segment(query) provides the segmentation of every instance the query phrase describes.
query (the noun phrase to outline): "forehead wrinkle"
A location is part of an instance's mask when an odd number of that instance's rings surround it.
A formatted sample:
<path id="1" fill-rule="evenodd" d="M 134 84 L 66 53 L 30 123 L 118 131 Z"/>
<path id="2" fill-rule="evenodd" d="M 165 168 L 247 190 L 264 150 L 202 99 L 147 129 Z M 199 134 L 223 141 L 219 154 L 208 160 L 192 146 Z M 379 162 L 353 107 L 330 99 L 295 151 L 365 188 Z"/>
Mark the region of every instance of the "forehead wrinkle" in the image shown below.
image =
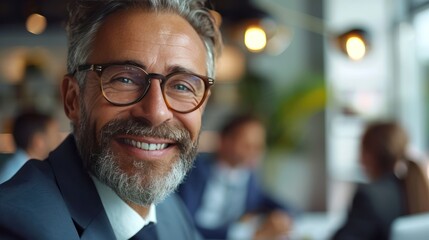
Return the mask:
<path id="1" fill-rule="evenodd" d="M 142 50 L 138 50 L 128 49 L 128 55 L 133 57 L 125 57 L 127 58 L 122 60 L 126 61 L 130 61 L 135 62 L 142 66 L 143 69 L 147 70 L 152 68 L 152 69 L 159 65 L 158 58 L 162 55 L 162 51 L 157 50 L 158 54 L 151 54 L 146 48 Z M 198 70 L 194 68 L 192 64 L 187 64 L 191 57 L 184 55 L 177 55 L 174 59 L 170 59 L 161 63 L 164 67 L 163 68 L 166 74 L 176 71 L 177 69 L 184 70 L 192 72 L 199 74 L 206 74 L 206 72 L 198 72 Z M 188 50 L 192 55 L 193 49 L 187 46 L 181 46 L 161 44 L 157 43 L 156 46 L 160 48 L 165 47 L 171 46 L 176 48 L 178 47 Z M 149 54 L 145 54 L 145 59 L 135 59 L 135 57 L 138 54 L 146 53 L 149 52 Z M 152 50 L 155 48 L 153 47 L 150 49 Z M 168 61 L 173 60 L 175 61 Z"/>
<path id="2" fill-rule="evenodd" d="M 187 34 L 179 33 L 172 33 L 168 30 L 162 30 L 160 33 L 161 38 L 166 41 L 163 43 L 168 46 L 175 46 L 182 47 L 187 45 L 193 41 L 191 37 Z M 201 39 L 201 43 L 203 46 L 203 43 Z"/>
<path id="3" fill-rule="evenodd" d="M 164 47 L 168 47 L 181 48 L 186 50 L 192 53 L 196 50 L 195 49 L 191 47 L 196 47 L 195 44 L 192 44 L 192 40 L 189 36 L 182 34 L 170 34 L 164 33 L 163 36 L 166 36 L 161 40 L 165 40 L 163 42 L 157 41 L 151 39 L 150 41 L 140 40 L 136 40 L 137 44 L 135 45 L 137 49 L 136 50 L 130 49 L 128 51 L 136 53 L 144 53 L 148 52 L 153 51 L 155 46 L 159 48 L 155 51 L 160 52 L 162 51 L 158 50 L 159 49 L 163 49 Z M 141 48 L 139 46 L 147 44 L 153 45 L 150 50 L 150 51 L 145 48 L 139 49 Z M 178 39 L 177 37 L 173 36 L 178 36 Z"/>
<path id="4" fill-rule="evenodd" d="M 172 72 L 169 70 L 175 66 L 179 66 L 199 74 L 206 74 L 206 65 L 203 64 L 204 70 L 195 65 L 195 60 L 199 54 L 206 61 L 206 49 L 203 41 L 195 30 L 189 25 L 184 26 L 180 20 L 174 22 L 170 21 L 167 23 L 155 21 L 158 26 L 155 30 L 151 24 L 145 27 L 146 34 L 142 35 L 142 31 L 128 31 L 129 28 L 137 29 L 135 26 L 137 20 L 133 18 L 129 19 L 119 26 L 113 25 L 116 32 L 112 32 L 112 28 L 104 29 L 111 35 L 117 36 L 116 40 L 106 43 L 106 48 L 115 50 L 109 55 L 107 61 L 133 61 L 138 63 L 143 66 L 147 70 L 166 74 Z M 128 46 L 120 51 L 115 51 L 120 43 L 122 42 Z M 116 24 L 112 17 L 111 24 Z M 173 57 L 170 52 L 175 53 Z M 177 16 L 173 15 L 174 19 Z M 164 56 L 170 56 L 167 58 Z"/>

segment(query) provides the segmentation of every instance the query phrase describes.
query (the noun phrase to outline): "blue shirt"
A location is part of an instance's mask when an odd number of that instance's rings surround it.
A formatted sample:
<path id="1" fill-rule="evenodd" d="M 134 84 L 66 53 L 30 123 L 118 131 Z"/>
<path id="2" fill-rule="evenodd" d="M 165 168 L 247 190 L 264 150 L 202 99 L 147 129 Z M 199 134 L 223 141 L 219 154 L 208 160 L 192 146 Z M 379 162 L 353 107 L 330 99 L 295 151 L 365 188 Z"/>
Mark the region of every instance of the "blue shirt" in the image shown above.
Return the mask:
<path id="1" fill-rule="evenodd" d="M 15 175 L 15 174 L 26 162 L 29 158 L 29 157 L 24 150 L 20 149 L 18 149 L 11 157 L 5 160 L 6 161 L 0 168 L 0 184 L 8 180 Z"/>

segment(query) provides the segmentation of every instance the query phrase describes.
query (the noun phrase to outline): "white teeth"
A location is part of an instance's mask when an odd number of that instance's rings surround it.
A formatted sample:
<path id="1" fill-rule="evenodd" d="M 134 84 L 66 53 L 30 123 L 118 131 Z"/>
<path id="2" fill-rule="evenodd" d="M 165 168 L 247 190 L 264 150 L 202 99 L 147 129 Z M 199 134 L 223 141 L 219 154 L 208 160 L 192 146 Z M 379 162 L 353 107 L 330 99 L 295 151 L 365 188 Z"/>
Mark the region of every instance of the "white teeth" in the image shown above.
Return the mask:
<path id="1" fill-rule="evenodd" d="M 168 145 L 169 144 L 153 144 L 141 142 L 133 140 L 130 140 L 126 139 L 125 141 L 126 143 L 131 145 L 137 148 L 150 151 L 157 150 L 165 149 Z"/>
<path id="2" fill-rule="evenodd" d="M 147 150 L 149 150 L 149 144 L 145 143 L 142 143 L 141 148 Z"/>

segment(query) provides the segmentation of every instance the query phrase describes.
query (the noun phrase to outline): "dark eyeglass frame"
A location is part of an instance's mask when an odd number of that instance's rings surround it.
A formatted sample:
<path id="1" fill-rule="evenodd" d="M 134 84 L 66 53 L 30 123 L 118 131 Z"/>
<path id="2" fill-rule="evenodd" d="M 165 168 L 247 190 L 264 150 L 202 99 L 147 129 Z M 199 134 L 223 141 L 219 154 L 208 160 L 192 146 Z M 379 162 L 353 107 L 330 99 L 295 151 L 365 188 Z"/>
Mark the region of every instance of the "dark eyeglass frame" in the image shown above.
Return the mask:
<path id="1" fill-rule="evenodd" d="M 151 79 L 158 79 L 161 84 L 162 93 L 163 97 L 165 103 L 169 109 L 179 113 L 189 113 L 194 111 L 200 107 L 203 104 L 207 97 L 208 92 L 211 86 L 213 86 L 216 81 L 212 78 L 194 73 L 189 71 L 177 71 L 164 75 L 156 73 L 149 73 L 140 66 L 141 65 L 130 63 L 109 63 L 107 64 L 87 64 L 79 65 L 75 71 L 70 75 L 74 76 L 78 72 L 88 71 L 92 71 L 96 72 L 100 80 L 100 89 L 104 97 L 107 101 L 113 105 L 118 106 L 129 106 L 134 104 L 142 100 L 147 93 L 150 88 L 151 84 Z M 141 95 L 135 100 L 128 103 L 117 103 L 110 100 L 106 95 L 103 89 L 103 85 L 101 76 L 104 70 L 111 66 L 131 66 L 139 69 L 146 74 L 146 78 L 144 79 L 148 81 L 148 86 Z M 173 76 L 177 75 L 179 74 L 186 74 L 194 76 L 199 78 L 203 80 L 205 89 L 204 90 L 204 94 L 200 102 L 196 106 L 189 110 L 183 111 L 177 110 L 170 106 L 169 102 L 167 100 L 163 89 L 166 82 Z"/>

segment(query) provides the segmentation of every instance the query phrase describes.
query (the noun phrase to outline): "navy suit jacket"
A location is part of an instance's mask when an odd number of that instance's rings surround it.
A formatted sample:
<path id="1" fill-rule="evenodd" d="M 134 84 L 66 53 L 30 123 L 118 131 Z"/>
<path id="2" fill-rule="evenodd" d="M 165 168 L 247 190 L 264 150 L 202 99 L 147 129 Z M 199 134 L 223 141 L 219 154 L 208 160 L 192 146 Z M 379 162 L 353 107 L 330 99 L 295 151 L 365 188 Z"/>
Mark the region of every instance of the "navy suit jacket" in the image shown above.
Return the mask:
<path id="1" fill-rule="evenodd" d="M 195 220 L 195 214 L 202 204 L 202 200 L 208 180 L 210 179 L 215 162 L 215 155 L 206 153 L 199 154 L 195 162 L 195 167 L 191 170 L 183 183 L 179 186 L 178 191 L 179 196 L 181 197 L 189 210 L 194 220 Z M 263 191 L 258 182 L 255 173 L 252 173 L 247 184 L 247 193 L 245 206 L 243 214 L 248 213 L 267 213 L 276 209 L 281 209 L 293 214 L 291 208 L 279 203 L 270 197 Z M 195 223 L 197 227 L 203 236 L 210 239 L 225 239 L 227 234 L 228 228 L 231 223 L 226 224 L 223 226 L 216 229 L 207 229 L 202 227 Z"/>
<path id="2" fill-rule="evenodd" d="M 71 134 L 57 149 L 53 151 L 45 161 L 38 161 L 34 160 L 28 161 L 14 177 L 0 186 L 0 239 L 41 239 L 45 240 L 54 239 L 88 239 L 95 240 L 99 239 L 106 240 L 115 239 L 113 231 L 93 182 L 83 165 L 78 153 L 73 136 Z M 192 239 L 200 239 L 186 210 L 179 198 L 174 194 L 156 206 L 157 218 L 157 231 L 160 240 L 181 239 L 185 240 Z"/>
<path id="3" fill-rule="evenodd" d="M 376 240 L 388 240 L 392 222 L 397 218 L 406 214 L 406 204 L 404 188 L 402 181 L 397 178 L 391 173 L 375 182 L 368 184 L 360 184 L 357 189 L 355 194 L 346 220 L 343 226 L 337 231 L 333 237 L 334 240 L 351 240 L 355 239 Z"/>

